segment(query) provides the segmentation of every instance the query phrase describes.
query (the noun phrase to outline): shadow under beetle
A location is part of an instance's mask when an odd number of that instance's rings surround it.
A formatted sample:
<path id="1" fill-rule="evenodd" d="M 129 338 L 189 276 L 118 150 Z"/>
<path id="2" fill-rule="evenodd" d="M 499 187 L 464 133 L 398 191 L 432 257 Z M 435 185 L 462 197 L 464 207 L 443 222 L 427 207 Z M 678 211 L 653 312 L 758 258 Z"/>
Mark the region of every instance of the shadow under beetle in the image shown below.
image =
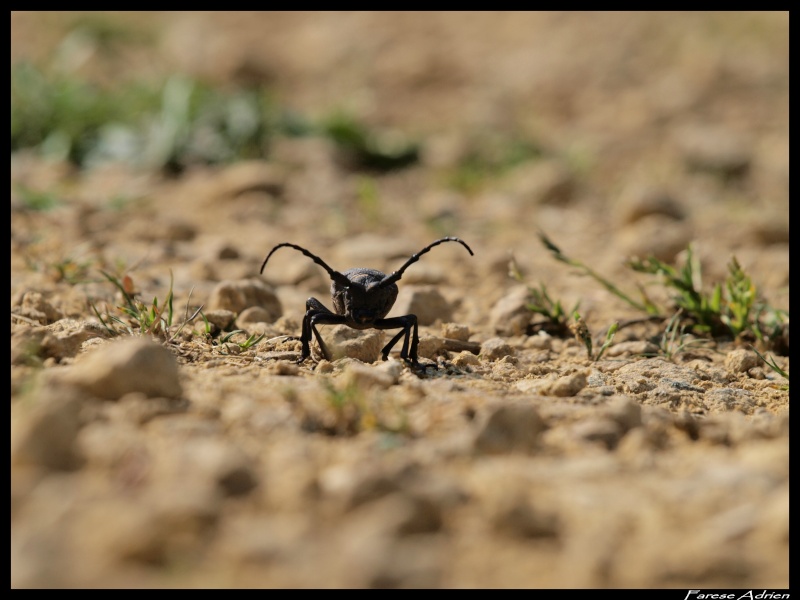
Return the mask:
<path id="1" fill-rule="evenodd" d="M 329 309 L 313 296 L 306 301 L 306 312 L 303 319 L 301 336 L 302 350 L 298 365 L 310 357 L 310 342 L 313 333 L 325 358 L 330 361 L 331 356 L 317 329 L 316 325 L 345 325 L 358 330 L 373 328 L 381 330 L 401 328 L 400 332 L 391 339 L 381 351 L 383 360 L 387 360 L 392 347 L 404 336 L 400 358 L 418 368 L 418 346 L 419 342 L 417 316 L 412 314 L 385 319 L 398 295 L 397 283 L 406 269 L 434 247 L 445 242 L 458 242 L 466 248 L 470 255 L 475 255 L 464 241 L 456 237 L 445 237 L 433 242 L 409 258 L 399 270 L 387 275 L 375 269 L 363 268 L 354 268 L 341 273 L 332 269 L 320 258 L 304 248 L 291 243 L 281 243 L 273 248 L 262 263 L 260 273 L 262 273 L 272 254 L 282 246 L 296 249 L 325 269 L 331 278 L 331 297 L 335 313 Z"/>

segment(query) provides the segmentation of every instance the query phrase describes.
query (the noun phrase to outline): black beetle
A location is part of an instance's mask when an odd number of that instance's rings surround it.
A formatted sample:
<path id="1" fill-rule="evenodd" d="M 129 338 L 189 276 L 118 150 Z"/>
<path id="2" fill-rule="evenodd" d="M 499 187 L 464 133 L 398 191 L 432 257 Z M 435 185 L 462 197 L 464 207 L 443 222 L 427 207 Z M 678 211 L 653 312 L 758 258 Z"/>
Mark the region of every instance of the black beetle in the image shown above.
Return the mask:
<path id="1" fill-rule="evenodd" d="M 401 337 L 405 336 L 400 354 L 400 358 L 418 367 L 418 327 L 416 315 L 412 314 L 385 319 L 398 295 L 397 282 L 407 268 L 435 246 L 445 242 L 458 242 L 466 248 L 470 255 L 475 255 L 464 241 L 456 237 L 445 237 L 433 242 L 409 258 L 399 270 L 387 275 L 375 269 L 363 268 L 354 268 L 341 273 L 332 269 L 320 258 L 304 248 L 291 243 L 281 243 L 273 248 L 262 263 L 260 273 L 262 273 L 269 259 L 276 250 L 282 247 L 291 247 L 301 252 L 326 270 L 332 280 L 331 295 L 335 312 L 331 311 L 315 298 L 311 297 L 306 302 L 306 312 L 303 320 L 301 337 L 302 349 L 298 364 L 310 357 L 310 341 L 313 333 L 325 358 L 330 361 L 331 357 L 315 325 L 329 325 L 342 324 L 358 330 L 373 328 L 382 330 L 401 328 L 400 332 L 390 340 L 382 350 L 382 359 L 387 361 L 389 352 Z"/>

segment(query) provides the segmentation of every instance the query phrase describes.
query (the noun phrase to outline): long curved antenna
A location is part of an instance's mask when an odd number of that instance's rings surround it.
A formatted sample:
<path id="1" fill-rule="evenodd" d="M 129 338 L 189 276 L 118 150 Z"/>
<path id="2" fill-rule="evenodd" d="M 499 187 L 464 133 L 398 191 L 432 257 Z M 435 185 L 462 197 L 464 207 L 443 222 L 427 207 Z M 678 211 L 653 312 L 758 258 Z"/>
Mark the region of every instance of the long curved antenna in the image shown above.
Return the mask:
<path id="1" fill-rule="evenodd" d="M 291 243 L 281 243 L 274 247 L 267 256 L 261 266 L 260 273 L 262 273 L 269 259 L 276 250 L 282 247 L 290 247 L 299 251 L 306 256 L 312 259 L 315 263 L 324 268 L 334 282 L 338 283 L 346 287 L 350 285 L 351 282 L 341 273 L 334 270 L 320 258 L 304 248 Z"/>
<path id="2" fill-rule="evenodd" d="M 445 237 L 433 242 L 421 250 L 410 257 L 400 269 L 386 276 L 376 287 L 382 288 L 392 284 L 399 280 L 406 269 L 411 265 L 419 260 L 422 255 L 428 252 L 434 247 L 445 242 L 458 242 L 466 248 L 470 255 L 475 255 L 470 248 L 464 241 L 456 237 Z"/>

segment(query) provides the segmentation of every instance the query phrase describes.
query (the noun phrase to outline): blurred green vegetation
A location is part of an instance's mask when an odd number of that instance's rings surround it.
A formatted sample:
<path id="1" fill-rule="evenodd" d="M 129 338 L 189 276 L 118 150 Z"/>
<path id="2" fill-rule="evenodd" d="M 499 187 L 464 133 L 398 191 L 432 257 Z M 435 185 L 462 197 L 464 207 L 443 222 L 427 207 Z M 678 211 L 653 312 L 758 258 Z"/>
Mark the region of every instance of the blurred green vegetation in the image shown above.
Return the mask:
<path id="1" fill-rule="evenodd" d="M 59 70 L 43 70 L 25 62 L 11 68 L 11 151 L 29 147 L 51 158 L 69 161 L 82 168 L 108 161 L 126 162 L 139 167 L 178 173 L 190 165 L 223 163 L 237 160 L 269 157 L 270 141 L 279 136 L 325 136 L 333 141 L 347 165 L 355 170 L 383 172 L 408 166 L 419 161 L 419 145 L 398 134 L 375 131 L 348 114 L 338 111 L 316 121 L 279 106 L 268 89 L 259 86 L 229 90 L 216 88 L 184 76 L 176 75 L 159 84 L 122 83 L 112 88 L 101 87 Z"/>
<path id="2" fill-rule="evenodd" d="M 401 135 L 391 132 L 378 132 L 368 129 L 365 125 L 346 113 L 337 111 L 323 121 L 321 131 L 335 142 L 345 154 L 344 158 L 356 168 L 379 171 L 385 171 L 411 165 L 419 161 L 419 144 L 410 142 Z"/>
<path id="3" fill-rule="evenodd" d="M 491 180 L 500 177 L 522 163 L 543 157 L 546 153 L 545 149 L 534 141 L 520 137 L 496 134 L 483 134 L 475 137 L 468 143 L 467 150 L 454 167 L 445 174 L 445 183 L 451 188 L 468 194 L 477 192 Z"/>
<path id="4" fill-rule="evenodd" d="M 59 206 L 62 202 L 58 195 L 49 191 L 39 191 L 31 189 L 25 186 L 16 186 L 15 189 L 23 206 L 32 211 L 47 211 Z"/>
<path id="5" fill-rule="evenodd" d="M 41 63 L 18 62 L 11 67 L 11 150 L 31 149 L 54 160 L 66 160 L 81 168 L 112 161 L 177 174 L 192 165 L 225 163 L 247 159 L 269 158 L 272 142 L 279 137 L 322 136 L 334 142 L 342 166 L 353 171 L 378 174 L 419 164 L 422 144 L 399 132 L 374 128 L 346 111 L 334 108 L 321 116 L 304 115 L 280 105 L 271 89 L 261 84 L 237 87 L 214 85 L 183 75 L 160 76 L 156 79 L 131 79 L 124 66 L 134 55 L 155 41 L 158 34 L 147 23 L 128 18 L 124 23 L 101 13 L 66 14 L 66 31 L 49 59 Z M 484 131 L 473 136 L 460 160 L 442 173 L 446 187 L 472 194 L 521 163 L 541 157 L 545 152 L 538 144 L 518 135 Z M 361 189 L 362 199 L 369 199 L 371 191 Z"/>

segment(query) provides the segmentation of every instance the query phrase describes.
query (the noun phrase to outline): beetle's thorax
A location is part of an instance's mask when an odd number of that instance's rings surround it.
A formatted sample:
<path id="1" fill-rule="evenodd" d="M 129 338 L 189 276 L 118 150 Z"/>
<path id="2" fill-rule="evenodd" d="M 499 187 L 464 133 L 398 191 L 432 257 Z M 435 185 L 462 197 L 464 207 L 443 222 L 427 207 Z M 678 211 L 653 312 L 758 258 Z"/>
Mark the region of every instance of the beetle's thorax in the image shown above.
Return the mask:
<path id="1" fill-rule="evenodd" d="M 393 283 L 383 287 L 379 287 L 379 283 L 387 276 L 381 272 L 373 269 L 361 268 L 354 268 L 343 273 L 351 283 L 346 287 L 334 281 L 331 286 L 331 293 L 333 306 L 336 313 L 347 316 L 351 322 L 349 325 L 357 329 L 365 329 L 371 327 L 374 322 L 385 317 L 391 309 L 398 295 L 397 285 Z"/>

